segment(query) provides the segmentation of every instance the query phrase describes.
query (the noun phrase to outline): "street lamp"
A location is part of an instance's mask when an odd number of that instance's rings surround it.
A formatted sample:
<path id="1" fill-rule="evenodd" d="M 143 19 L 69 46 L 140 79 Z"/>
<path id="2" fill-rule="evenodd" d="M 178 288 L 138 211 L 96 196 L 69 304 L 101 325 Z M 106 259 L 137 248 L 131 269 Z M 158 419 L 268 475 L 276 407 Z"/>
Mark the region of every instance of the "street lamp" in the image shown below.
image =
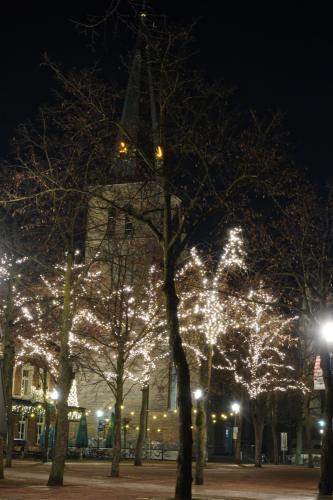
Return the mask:
<path id="1" fill-rule="evenodd" d="M 328 343 L 333 343 L 333 320 L 327 320 L 323 322 L 320 325 L 319 329 L 321 337 Z"/>
<path id="2" fill-rule="evenodd" d="M 321 426 L 320 433 L 322 437 L 321 448 L 321 465 L 319 487 L 319 494 L 331 495 L 333 490 L 333 483 L 332 476 L 330 471 L 333 458 L 333 432 L 332 425 L 333 411 L 331 403 L 333 397 L 332 370 L 333 328 L 333 321 L 331 311 L 328 310 L 326 316 L 319 323 L 319 334 L 323 341 L 320 350 L 320 354 L 322 374 L 325 385 L 325 392 L 323 414 L 323 426 Z"/>
<path id="3" fill-rule="evenodd" d="M 202 399 L 203 395 L 203 390 L 199 388 L 195 390 L 193 394 L 194 394 L 194 397 L 197 402 L 199 400 Z"/>
<path id="4" fill-rule="evenodd" d="M 206 460 L 207 452 L 207 416 L 206 412 L 207 410 L 206 405 L 207 403 L 204 390 L 198 387 L 193 393 L 196 401 L 196 459 L 195 482 L 196 486 L 203 484 L 203 472 Z"/>
<path id="5" fill-rule="evenodd" d="M 97 410 L 96 413 L 96 415 L 98 419 L 97 436 L 97 451 L 99 450 L 100 438 L 100 434 L 102 423 L 102 421 L 100 420 L 103 416 L 104 415 L 104 411 L 102 410 Z"/>
<path id="6" fill-rule="evenodd" d="M 236 415 L 239 414 L 240 410 L 240 404 L 237 402 L 235 402 L 231 404 L 232 413 L 233 411 Z"/>
<path id="7" fill-rule="evenodd" d="M 55 416 L 54 431 L 51 450 L 52 450 L 52 457 L 54 457 L 54 452 L 56 444 L 58 425 L 58 418 L 57 401 L 59 398 L 60 394 L 58 390 L 54 388 L 50 394 L 50 397 L 52 401 L 54 408 Z M 48 446 L 46 451 L 47 457 L 49 452 L 48 450 L 49 446 Z"/>
<path id="8" fill-rule="evenodd" d="M 56 389 L 52 389 L 54 390 L 50 393 L 50 397 L 54 402 L 58 400 L 59 398 L 59 391 Z"/>
<path id="9" fill-rule="evenodd" d="M 233 439 L 234 445 L 234 452 L 235 462 L 239 464 L 241 460 L 240 456 L 240 434 L 237 421 L 240 411 L 241 407 L 240 403 L 236 402 L 235 402 L 231 404 L 231 409 L 234 415 Z"/>

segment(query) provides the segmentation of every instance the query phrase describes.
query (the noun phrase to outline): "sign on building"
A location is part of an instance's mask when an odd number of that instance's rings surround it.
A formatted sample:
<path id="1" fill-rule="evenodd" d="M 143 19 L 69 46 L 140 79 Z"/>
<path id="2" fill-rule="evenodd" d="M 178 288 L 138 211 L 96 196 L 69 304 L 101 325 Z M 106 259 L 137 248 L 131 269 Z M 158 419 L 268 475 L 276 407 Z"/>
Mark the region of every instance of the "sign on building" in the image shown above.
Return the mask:
<path id="1" fill-rule="evenodd" d="M 316 358 L 314 368 L 314 389 L 317 390 L 324 390 L 325 388 L 322 370 L 320 364 L 321 360 L 319 354 Z"/>
<path id="2" fill-rule="evenodd" d="M 287 451 L 288 449 L 288 442 L 287 433 L 285 432 L 281 432 L 281 451 Z"/>

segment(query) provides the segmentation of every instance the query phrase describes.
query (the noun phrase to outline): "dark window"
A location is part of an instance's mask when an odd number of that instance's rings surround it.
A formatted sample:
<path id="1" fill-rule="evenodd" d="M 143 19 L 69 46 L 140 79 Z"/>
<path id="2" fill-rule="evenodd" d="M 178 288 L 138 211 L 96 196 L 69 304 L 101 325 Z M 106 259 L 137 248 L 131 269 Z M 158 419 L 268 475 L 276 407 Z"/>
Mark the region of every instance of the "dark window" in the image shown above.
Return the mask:
<path id="1" fill-rule="evenodd" d="M 107 230 L 107 232 L 106 234 L 108 238 L 114 238 L 116 231 L 116 209 L 112 207 L 108 210 Z"/>
<path id="2" fill-rule="evenodd" d="M 126 239 L 127 238 L 133 238 L 134 234 L 134 226 L 132 221 L 128 215 L 125 215 L 125 228 L 124 230 Z"/>

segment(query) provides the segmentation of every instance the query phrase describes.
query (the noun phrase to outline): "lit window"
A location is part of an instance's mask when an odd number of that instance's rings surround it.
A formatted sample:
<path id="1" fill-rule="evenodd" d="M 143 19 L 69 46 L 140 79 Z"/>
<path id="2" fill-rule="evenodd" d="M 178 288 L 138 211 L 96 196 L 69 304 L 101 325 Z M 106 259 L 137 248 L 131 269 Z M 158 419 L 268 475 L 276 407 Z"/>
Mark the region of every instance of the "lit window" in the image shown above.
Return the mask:
<path id="1" fill-rule="evenodd" d="M 37 428 L 36 443 L 39 444 L 40 444 L 40 440 L 42 433 L 44 429 L 44 414 L 40 414 L 38 415 L 37 424 Z"/>
<path id="2" fill-rule="evenodd" d="M 23 367 L 22 372 L 21 392 L 21 396 L 31 396 L 32 382 L 33 375 L 33 371 L 31 368 L 27 368 Z"/>
<path id="3" fill-rule="evenodd" d="M 18 439 L 20 439 L 25 440 L 27 435 L 27 417 L 24 415 L 20 415 L 20 419 L 18 423 Z"/>

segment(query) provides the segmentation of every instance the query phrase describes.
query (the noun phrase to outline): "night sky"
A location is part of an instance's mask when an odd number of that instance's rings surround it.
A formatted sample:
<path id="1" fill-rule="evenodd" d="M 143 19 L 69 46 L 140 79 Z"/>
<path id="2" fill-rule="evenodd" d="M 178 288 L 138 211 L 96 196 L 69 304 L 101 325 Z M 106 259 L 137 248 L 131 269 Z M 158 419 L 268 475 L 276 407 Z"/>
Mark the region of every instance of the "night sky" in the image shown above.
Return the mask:
<path id="1" fill-rule="evenodd" d="M 283 7 L 280 2 L 268 2 L 265 10 L 259 2 L 234 2 L 230 5 L 224 6 L 222 1 L 205 0 L 201 2 L 154 0 L 157 9 L 167 14 L 172 21 L 188 24 L 194 19 L 199 19 L 196 31 L 198 53 L 192 62 L 195 67 L 202 70 L 211 78 L 223 78 L 227 84 L 237 88 L 237 94 L 241 103 L 261 111 L 278 110 L 286 112 L 286 127 L 290 133 L 290 140 L 296 161 L 322 178 L 330 176 L 333 163 L 332 134 L 333 106 L 333 32 L 330 19 L 329 7 L 316 10 L 316 6 L 297 8 Z M 8 141 L 18 124 L 34 114 L 39 104 L 47 100 L 52 79 L 47 70 L 40 66 L 41 56 L 44 52 L 66 67 L 88 65 L 95 57 L 87 47 L 87 40 L 79 35 L 70 19 L 84 19 L 87 13 L 102 13 L 107 1 L 72 1 L 66 2 L 44 2 L 42 8 L 33 2 L 12 2 L 10 7 L 2 7 L 0 43 L 1 59 L 0 102 L 0 156 L 6 154 Z M 105 61 L 110 60 L 110 67 L 117 68 L 119 45 L 109 32 L 103 56 Z M 124 42 L 124 51 L 128 49 Z"/>

